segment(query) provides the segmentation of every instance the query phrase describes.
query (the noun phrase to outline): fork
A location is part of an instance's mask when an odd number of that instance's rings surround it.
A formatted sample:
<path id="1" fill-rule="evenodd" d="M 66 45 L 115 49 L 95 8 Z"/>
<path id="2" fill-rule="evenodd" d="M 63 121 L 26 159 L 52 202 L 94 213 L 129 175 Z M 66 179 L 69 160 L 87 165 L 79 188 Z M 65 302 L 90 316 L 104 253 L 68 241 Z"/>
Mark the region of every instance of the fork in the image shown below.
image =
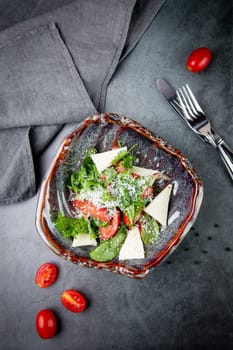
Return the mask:
<path id="1" fill-rule="evenodd" d="M 210 122 L 207 118 L 206 113 L 203 111 L 193 93 L 187 83 L 185 86 L 183 86 L 176 91 L 180 106 L 183 112 L 183 118 L 187 123 L 190 128 L 204 141 L 208 142 L 217 150 L 229 173 L 233 181 L 233 150 L 217 133 L 211 126 Z"/>

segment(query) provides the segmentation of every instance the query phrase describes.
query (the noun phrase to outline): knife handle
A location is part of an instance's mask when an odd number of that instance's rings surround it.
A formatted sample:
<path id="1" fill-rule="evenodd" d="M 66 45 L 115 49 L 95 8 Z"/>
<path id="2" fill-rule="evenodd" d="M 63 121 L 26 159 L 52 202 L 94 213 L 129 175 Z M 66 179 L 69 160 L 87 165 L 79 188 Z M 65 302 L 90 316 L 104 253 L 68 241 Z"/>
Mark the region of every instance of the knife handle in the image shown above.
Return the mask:
<path id="1" fill-rule="evenodd" d="M 221 137 L 218 141 L 217 145 L 216 143 L 216 148 L 227 169 L 233 181 L 233 150 Z"/>

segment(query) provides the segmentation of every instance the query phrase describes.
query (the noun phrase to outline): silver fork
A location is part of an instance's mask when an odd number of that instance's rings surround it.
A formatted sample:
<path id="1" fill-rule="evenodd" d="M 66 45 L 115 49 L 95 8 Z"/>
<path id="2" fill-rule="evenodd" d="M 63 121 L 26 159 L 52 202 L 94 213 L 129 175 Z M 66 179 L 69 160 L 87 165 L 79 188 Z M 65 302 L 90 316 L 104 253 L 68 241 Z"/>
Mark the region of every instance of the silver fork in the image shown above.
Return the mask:
<path id="1" fill-rule="evenodd" d="M 227 169 L 232 179 L 233 179 L 233 150 L 217 133 L 211 126 L 211 125 L 205 114 L 191 90 L 187 83 L 186 85 L 176 91 L 180 105 L 180 106 L 183 111 L 183 115 L 187 123 L 196 134 L 201 137 L 202 140 L 208 142 L 217 150 Z"/>

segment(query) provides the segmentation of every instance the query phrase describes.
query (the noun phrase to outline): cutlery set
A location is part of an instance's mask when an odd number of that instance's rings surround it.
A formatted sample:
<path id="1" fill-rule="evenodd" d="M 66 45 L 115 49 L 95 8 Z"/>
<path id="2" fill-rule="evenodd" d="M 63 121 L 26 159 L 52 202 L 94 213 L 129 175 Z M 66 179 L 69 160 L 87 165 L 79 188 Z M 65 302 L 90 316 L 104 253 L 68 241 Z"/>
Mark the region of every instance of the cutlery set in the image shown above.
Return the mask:
<path id="1" fill-rule="evenodd" d="M 210 122 L 207 118 L 206 114 L 201 107 L 189 86 L 187 84 L 176 90 L 164 79 L 157 79 L 157 85 L 158 89 L 164 97 L 168 103 L 173 109 L 187 124 L 195 133 L 195 134 L 201 138 L 201 140 L 210 144 L 215 148 L 226 167 L 233 181 L 233 150 L 212 127 Z"/>

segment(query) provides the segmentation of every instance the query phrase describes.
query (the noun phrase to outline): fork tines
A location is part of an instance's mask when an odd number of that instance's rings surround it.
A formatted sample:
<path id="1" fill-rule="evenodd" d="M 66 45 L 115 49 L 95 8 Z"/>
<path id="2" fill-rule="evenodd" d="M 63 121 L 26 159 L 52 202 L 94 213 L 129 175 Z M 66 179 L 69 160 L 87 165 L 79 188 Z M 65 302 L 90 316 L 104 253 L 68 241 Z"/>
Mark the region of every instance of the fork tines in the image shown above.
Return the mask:
<path id="1" fill-rule="evenodd" d="M 176 91 L 180 104 L 187 119 L 192 121 L 192 120 L 197 118 L 200 114 L 204 114 L 204 113 L 192 92 L 188 84 L 184 85 L 186 86 L 183 86 Z"/>

